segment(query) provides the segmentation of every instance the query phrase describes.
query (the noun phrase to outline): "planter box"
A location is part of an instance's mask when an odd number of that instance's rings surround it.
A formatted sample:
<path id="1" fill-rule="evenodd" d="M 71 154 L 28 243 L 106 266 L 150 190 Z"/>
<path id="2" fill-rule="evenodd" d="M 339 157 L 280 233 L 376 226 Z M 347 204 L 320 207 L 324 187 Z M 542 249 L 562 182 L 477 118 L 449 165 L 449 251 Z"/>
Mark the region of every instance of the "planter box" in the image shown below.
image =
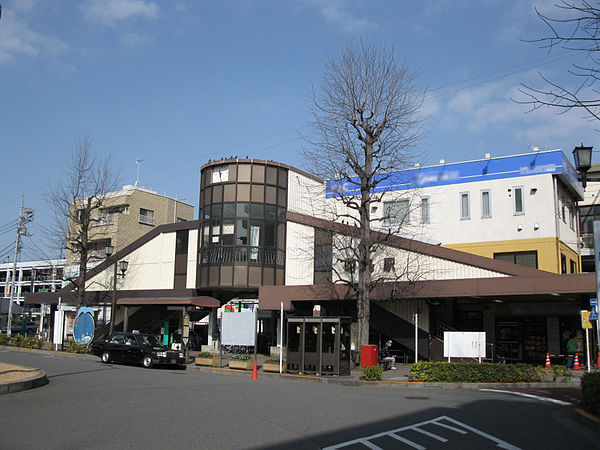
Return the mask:
<path id="1" fill-rule="evenodd" d="M 247 360 L 230 359 L 229 364 L 229 368 L 235 369 L 252 370 L 254 365 L 254 358 Z"/>
<path id="2" fill-rule="evenodd" d="M 218 367 L 219 365 L 219 356 L 217 355 L 213 355 L 210 357 L 199 357 L 199 356 L 195 358 L 195 365 L 208 366 Z"/>
<path id="3" fill-rule="evenodd" d="M 275 362 L 264 362 L 263 365 L 263 372 L 274 372 L 279 373 L 280 366 L 278 361 L 276 364 Z M 283 362 L 282 367 L 282 373 L 286 373 L 286 364 L 287 363 Z"/>

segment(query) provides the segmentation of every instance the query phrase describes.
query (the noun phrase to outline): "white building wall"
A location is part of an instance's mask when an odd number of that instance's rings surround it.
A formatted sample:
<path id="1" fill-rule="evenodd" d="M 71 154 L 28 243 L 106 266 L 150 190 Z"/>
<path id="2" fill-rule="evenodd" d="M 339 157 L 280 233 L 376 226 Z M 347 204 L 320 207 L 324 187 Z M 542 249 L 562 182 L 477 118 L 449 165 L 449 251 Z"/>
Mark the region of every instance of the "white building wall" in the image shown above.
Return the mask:
<path id="1" fill-rule="evenodd" d="M 371 209 L 373 218 L 384 218 L 383 202 L 406 198 L 411 202 L 409 223 L 403 225 L 400 235 L 439 243 L 443 245 L 470 242 L 477 242 L 548 238 L 557 236 L 557 225 L 555 220 L 554 191 L 553 175 L 548 174 L 510 178 L 432 187 L 409 191 L 395 191 L 384 193 L 382 201 Z M 514 205 L 514 187 L 522 187 L 523 193 L 524 214 L 515 214 Z M 559 229 L 561 238 L 566 242 L 576 242 L 576 231 L 564 224 Z M 430 217 L 428 223 L 422 223 L 420 206 L 422 197 L 430 198 Z M 482 217 L 482 191 L 489 191 L 491 202 L 491 217 Z M 461 219 L 461 193 L 469 193 L 470 219 Z"/>
<path id="2" fill-rule="evenodd" d="M 445 259 L 397 248 L 384 246 L 373 255 L 373 279 L 384 279 L 388 281 L 409 281 L 414 282 L 428 280 L 461 279 L 503 277 L 507 275 L 490 270 L 480 268 Z M 334 238 L 334 246 L 333 265 L 335 269 L 331 274 L 334 281 L 356 282 L 358 278 L 358 268 L 356 267 L 354 273 L 345 272 L 343 260 L 347 258 L 343 249 L 349 238 L 337 235 Z M 394 258 L 394 272 L 384 272 L 384 258 Z"/>
<path id="3" fill-rule="evenodd" d="M 125 277 L 118 276 L 118 290 L 124 290 L 173 289 L 174 277 L 174 268 L 176 232 L 160 234 L 147 243 L 127 255 L 123 259 L 128 261 L 128 267 Z M 114 266 L 111 266 L 93 278 L 88 284 L 87 290 L 91 291 L 102 290 L 111 290 Z"/>
<path id="4" fill-rule="evenodd" d="M 288 211 L 310 215 L 316 217 L 323 217 L 325 193 L 325 186 L 324 184 L 297 172 L 290 170 L 288 173 Z"/>
<path id="5" fill-rule="evenodd" d="M 311 227 L 291 222 L 287 222 L 286 257 L 285 285 L 308 285 L 313 283 L 314 273 L 314 229 Z"/>
<path id="6" fill-rule="evenodd" d="M 186 284 L 186 288 L 190 289 L 194 289 L 196 286 L 197 264 L 198 262 L 198 247 L 199 229 L 193 229 L 189 230 L 188 247 L 188 251 L 187 258 L 188 256 L 187 269 Z"/>

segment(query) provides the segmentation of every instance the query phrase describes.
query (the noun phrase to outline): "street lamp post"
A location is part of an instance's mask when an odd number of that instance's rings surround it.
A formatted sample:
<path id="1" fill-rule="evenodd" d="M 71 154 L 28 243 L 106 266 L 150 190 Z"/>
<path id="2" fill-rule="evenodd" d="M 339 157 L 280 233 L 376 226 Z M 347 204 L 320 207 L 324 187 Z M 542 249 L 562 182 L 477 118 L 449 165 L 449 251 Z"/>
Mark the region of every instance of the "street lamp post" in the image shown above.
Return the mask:
<path id="1" fill-rule="evenodd" d="M 590 146 L 586 147 L 582 145 L 574 148 L 573 153 L 574 160 L 577 172 L 581 173 L 582 181 L 583 188 L 585 189 L 586 185 L 586 175 L 587 171 L 591 168 L 592 155 L 592 151 L 593 147 Z"/>
<path id="2" fill-rule="evenodd" d="M 117 268 L 119 268 L 121 272 L 121 275 L 123 278 L 128 267 L 128 261 L 118 261 L 116 258 L 114 262 L 113 285 L 111 305 L 110 333 L 114 332 L 115 320 L 116 305 L 117 287 L 118 273 Z M 113 253 L 114 247 L 108 244 L 105 248 L 105 254 L 109 259 Z"/>
<path id="3" fill-rule="evenodd" d="M 573 153 L 574 160 L 577 172 L 581 174 L 582 185 L 585 191 L 587 174 L 592 165 L 592 154 L 593 146 L 584 147 L 582 143 L 581 146 L 574 148 Z M 598 251 L 600 247 L 600 221 L 593 221 L 593 228 L 596 277 L 596 299 L 600 298 L 600 271 L 598 270 L 600 266 L 600 255 Z M 596 320 L 597 343 L 596 344 L 599 357 L 600 355 L 600 321 Z M 596 311 L 598 307 L 596 306 Z"/>

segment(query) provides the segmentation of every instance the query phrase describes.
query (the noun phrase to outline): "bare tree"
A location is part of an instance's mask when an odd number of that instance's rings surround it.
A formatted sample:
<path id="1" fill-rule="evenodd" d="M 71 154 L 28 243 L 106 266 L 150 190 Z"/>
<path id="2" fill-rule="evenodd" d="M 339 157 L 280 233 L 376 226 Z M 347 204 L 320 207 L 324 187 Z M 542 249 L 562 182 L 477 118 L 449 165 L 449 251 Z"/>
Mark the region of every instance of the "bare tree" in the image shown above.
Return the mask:
<path id="1" fill-rule="evenodd" d="M 76 276 L 64 275 L 72 284 L 80 306 L 86 305 L 85 294 L 87 272 L 93 264 L 102 258 L 96 250 L 102 237 L 101 230 L 94 227 L 103 220 L 102 209 L 105 204 L 106 194 L 116 190 L 119 180 L 119 174 L 113 168 L 109 157 L 100 157 L 93 150 L 89 136 L 75 139 L 74 148 L 63 177 L 47 194 L 49 205 L 53 212 L 55 220 L 51 228 L 52 236 L 60 247 L 67 249 L 67 265 L 73 263 L 79 267 Z"/>
<path id="2" fill-rule="evenodd" d="M 329 191 L 334 190 L 334 201 L 337 205 L 333 219 L 349 225 L 352 230 L 346 239 L 335 240 L 333 244 L 338 261 L 334 261 L 333 272 L 338 275 L 336 281 L 346 283 L 356 293 L 358 316 L 358 345 L 368 344 L 370 293 L 380 278 L 373 276 L 373 255 L 381 249 L 381 233 L 373 233 L 373 228 L 382 224 L 385 218 L 371 218 L 371 205 L 379 202 L 394 173 L 413 165 L 416 157 L 413 149 L 421 134 L 420 108 L 423 102 L 424 92 L 415 86 L 415 75 L 391 48 L 360 42 L 347 45 L 337 57 L 327 59 L 322 79 L 314 94 L 313 127 L 315 134 L 304 154 L 313 173 L 329 182 Z"/>
<path id="3" fill-rule="evenodd" d="M 550 52 L 556 48 L 561 48 L 574 53 L 581 53 L 585 58 L 586 64 L 574 63 L 568 72 L 576 82 L 572 88 L 553 82 L 539 73 L 546 86 L 542 88 L 535 88 L 524 84 L 520 91 L 527 97 L 522 100 L 514 100 L 518 103 L 530 105 L 533 110 L 546 106 L 559 108 L 563 112 L 573 109 L 580 109 L 586 112 L 588 118 L 592 120 L 600 120 L 600 93 L 593 87 L 600 75 L 599 59 L 600 45 L 600 7 L 587 1 L 579 2 L 571 2 L 563 0 L 555 5 L 557 12 L 557 17 L 550 17 L 536 10 L 538 16 L 549 28 L 549 36 L 529 41 L 539 43 Z"/>

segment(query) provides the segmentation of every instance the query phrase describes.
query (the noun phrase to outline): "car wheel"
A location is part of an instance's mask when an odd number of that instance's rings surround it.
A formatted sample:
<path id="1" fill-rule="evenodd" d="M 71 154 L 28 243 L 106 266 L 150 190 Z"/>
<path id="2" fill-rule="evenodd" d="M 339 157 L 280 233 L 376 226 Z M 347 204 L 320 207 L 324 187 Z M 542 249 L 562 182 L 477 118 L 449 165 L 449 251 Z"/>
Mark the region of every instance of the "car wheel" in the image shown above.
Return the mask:
<path id="1" fill-rule="evenodd" d="M 105 363 L 109 363 L 111 360 L 110 353 L 105 351 L 105 352 L 102 353 L 101 358 L 102 362 Z"/>
<path id="2" fill-rule="evenodd" d="M 152 359 L 150 355 L 146 354 L 147 355 L 144 355 L 142 359 L 142 363 L 143 367 L 148 368 L 150 368 L 152 365 Z"/>

